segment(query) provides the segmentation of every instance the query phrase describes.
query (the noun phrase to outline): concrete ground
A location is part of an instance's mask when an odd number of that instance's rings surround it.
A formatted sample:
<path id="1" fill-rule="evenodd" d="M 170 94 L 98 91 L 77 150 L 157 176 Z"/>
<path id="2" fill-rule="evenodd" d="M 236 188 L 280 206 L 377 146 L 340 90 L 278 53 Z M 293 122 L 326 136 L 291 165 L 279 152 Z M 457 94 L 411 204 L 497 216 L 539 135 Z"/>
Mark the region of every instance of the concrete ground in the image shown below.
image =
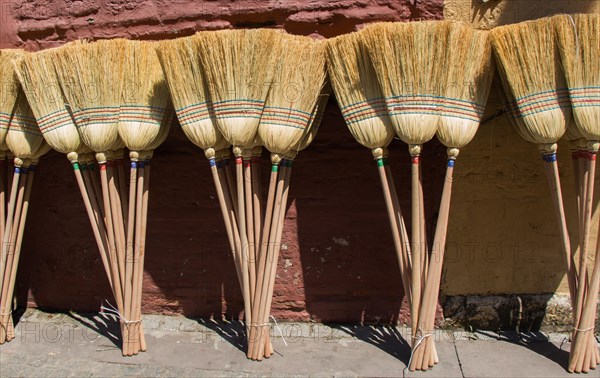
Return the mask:
<path id="1" fill-rule="evenodd" d="M 411 350 L 405 340 L 411 339 L 405 328 L 382 326 L 330 326 L 314 323 L 290 323 L 278 324 L 287 342 L 286 347 L 277 328 L 273 328 L 275 353 L 270 359 L 259 362 L 247 360 L 243 351 L 244 341 L 242 324 L 191 320 L 183 317 L 144 316 L 148 351 L 133 357 L 122 357 L 120 351 L 118 325 L 110 318 L 97 314 L 53 314 L 29 309 L 19 320 L 16 339 L 0 347 L 0 377 L 20 377 L 43 376 L 57 377 L 112 376 L 173 377 L 220 376 L 325 376 L 458 377 L 565 377 L 573 376 L 565 371 L 568 355 L 569 344 L 563 335 L 556 334 L 476 333 L 440 331 L 435 334 L 440 363 L 427 373 L 404 371 Z M 589 372 L 589 376 L 600 377 L 600 371 Z"/>

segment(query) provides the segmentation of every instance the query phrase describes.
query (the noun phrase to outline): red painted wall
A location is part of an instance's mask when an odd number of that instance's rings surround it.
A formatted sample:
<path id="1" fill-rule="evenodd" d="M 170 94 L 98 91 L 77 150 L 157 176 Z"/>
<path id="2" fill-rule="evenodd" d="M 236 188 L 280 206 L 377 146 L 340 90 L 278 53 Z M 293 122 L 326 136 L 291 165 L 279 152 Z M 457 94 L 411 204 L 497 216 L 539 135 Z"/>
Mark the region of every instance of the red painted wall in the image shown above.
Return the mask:
<path id="1" fill-rule="evenodd" d="M 347 130 L 333 97 L 329 103 L 318 137 L 311 147 L 300 154 L 295 164 L 273 304 L 273 314 L 280 319 L 297 320 L 393 322 L 399 318 L 406 320 L 400 277 L 376 169 L 370 152 L 357 144 Z M 362 24 L 379 20 L 441 19 L 442 1 L 287 1 L 234 1 L 146 0 L 60 1 L 30 0 L 2 3 L 1 48 L 18 47 L 34 50 L 55 46 L 74 39 L 123 37 L 145 39 L 174 38 L 207 29 L 253 27 L 280 27 L 291 33 L 328 37 L 352 31 Z M 157 151 L 152 173 L 143 309 L 144 313 L 182 313 L 189 316 L 237 317 L 243 308 L 233 263 L 227 251 L 227 239 L 209 173 L 208 164 L 201 151 L 187 140 L 177 124 L 173 127 L 170 137 Z M 20 303 L 52 309 L 98 310 L 102 300 L 111 296 L 82 202 L 66 158 L 54 152 L 42 158 L 36 178 L 19 271 L 17 291 Z M 424 158 L 433 169 L 424 172 L 430 225 L 435 220 L 446 150 L 433 141 L 427 145 Z M 397 143 L 392 146 L 392 163 L 404 210 L 409 212 L 409 157 L 405 146 Z"/>

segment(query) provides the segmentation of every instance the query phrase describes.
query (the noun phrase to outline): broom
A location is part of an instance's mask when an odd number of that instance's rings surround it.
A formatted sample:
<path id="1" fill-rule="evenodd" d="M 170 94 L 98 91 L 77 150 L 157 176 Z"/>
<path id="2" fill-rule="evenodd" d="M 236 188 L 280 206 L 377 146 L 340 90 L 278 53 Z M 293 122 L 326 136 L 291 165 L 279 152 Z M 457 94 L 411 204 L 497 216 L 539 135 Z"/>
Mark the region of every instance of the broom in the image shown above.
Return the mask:
<path id="1" fill-rule="evenodd" d="M 542 153 L 554 205 L 560 228 L 562 246 L 573 308 L 576 308 L 577 273 L 573 259 L 566 222 L 556 159 L 556 143 L 564 134 L 571 121 L 571 112 L 563 75 L 560 66 L 558 49 L 555 42 L 552 22 L 549 18 L 540 20 L 505 26 L 492 30 L 491 35 L 496 58 L 504 87 L 508 97 L 514 104 L 512 117 L 519 133 L 528 141 L 538 144 Z M 584 282 L 580 280 L 580 286 Z"/>
<path id="2" fill-rule="evenodd" d="M 579 185 L 584 185 L 581 191 L 585 193 L 581 199 L 582 236 L 580 248 L 579 282 L 577 294 L 574 341 L 574 345 L 569 364 L 569 371 L 586 371 L 588 367 L 595 368 L 600 361 L 597 346 L 593 336 L 594 316 L 586 315 L 586 322 L 592 319 L 591 323 L 584 325 L 582 319 L 584 303 L 590 303 L 592 314 L 595 312 L 598 288 L 594 289 L 591 285 L 587 287 L 587 261 L 592 210 L 596 159 L 600 137 L 600 65 L 598 58 L 600 51 L 600 16 L 591 15 L 561 15 L 553 18 L 563 68 L 569 91 L 576 128 L 588 142 L 585 157 L 585 171 L 588 177 Z M 590 331 L 584 332 L 578 330 L 591 328 Z M 583 348 L 588 348 L 584 354 Z M 594 265 L 598 264 L 597 258 Z"/>
<path id="3" fill-rule="evenodd" d="M 115 67 L 115 62 L 119 62 L 124 44 L 123 40 L 111 40 L 86 44 L 79 46 L 68 46 L 58 50 L 54 61 L 57 74 L 63 91 L 74 117 L 74 121 L 83 142 L 96 153 L 96 158 L 99 164 L 102 198 L 108 243 L 108 252 L 117 309 L 122 321 L 125 311 L 123 298 L 125 281 L 125 256 L 122 209 L 114 177 L 113 158 L 119 154 L 115 152 L 123 147 L 123 143 L 119 137 L 118 128 L 119 109 L 122 93 L 119 83 L 119 71 Z M 125 326 L 121 321 L 123 340 L 127 340 Z"/>
<path id="4" fill-rule="evenodd" d="M 437 223 L 427 277 L 419 315 L 419 334 L 431 334 L 434 330 L 435 317 L 441 277 L 449 214 L 454 165 L 460 149 L 464 147 L 473 139 L 481 121 L 490 89 L 494 71 L 491 62 L 491 44 L 486 31 L 478 31 L 468 26 L 458 23 L 451 23 L 448 44 L 448 53 L 444 62 L 447 67 L 441 118 L 437 134 L 438 139 L 448 148 L 447 167 Z M 438 361 L 433 352 L 433 338 L 428 337 L 417 347 L 415 357 L 411 362 L 410 370 L 427 370 Z"/>
<path id="5" fill-rule="evenodd" d="M 205 155 L 209 161 L 216 192 L 227 234 L 231 253 L 235 264 L 241 290 L 244 292 L 241 265 L 242 252 L 236 217 L 227 181 L 222 174 L 222 164 L 218 161 L 230 155 L 226 151 L 229 145 L 215 125 L 213 107 L 208 97 L 208 88 L 199 58 L 199 38 L 192 36 L 169 41 L 163 41 L 157 47 L 157 52 L 166 78 L 177 117 L 184 133 L 190 141 L 204 150 Z"/>
<path id="6" fill-rule="evenodd" d="M 99 206 L 91 206 L 96 200 L 91 183 L 86 187 L 79 164 L 79 156 L 90 151 L 83 143 L 68 111 L 65 104 L 52 61 L 52 56 L 57 52 L 52 49 L 46 51 L 24 55 L 21 59 L 15 61 L 15 69 L 43 136 L 47 143 L 55 150 L 66 155 L 73 167 L 75 176 L 79 187 L 101 256 L 104 267 L 112 287 L 106 249 L 106 233 L 103 222 L 99 222 Z M 87 193 L 92 191 L 92 197 Z M 80 167 L 87 168 L 87 164 Z"/>
<path id="7" fill-rule="evenodd" d="M 411 251 L 408 238 L 390 171 L 385 157 L 387 153 L 387 147 L 394 137 L 394 131 L 391 125 L 385 106 L 385 102 L 367 51 L 358 33 L 350 33 L 335 38 L 328 41 L 328 72 L 339 105 L 346 123 L 353 137 L 362 145 L 370 149 L 377 163 L 379 173 L 394 243 L 401 273 L 402 282 L 409 307 L 411 303 L 410 268 L 409 256 Z"/>
<path id="8" fill-rule="evenodd" d="M 129 201 L 127 228 L 127 255 L 125 277 L 125 318 L 133 337 L 125 355 L 133 355 L 142 350 L 140 341 L 141 309 L 141 293 L 143 278 L 143 261 L 144 230 L 147 219 L 147 203 L 151 150 L 163 141 L 167 134 L 163 130 L 169 126 L 164 124 L 169 103 L 168 89 L 164 77 L 153 43 L 147 42 L 128 41 L 124 43 L 122 59 L 120 63 L 121 72 L 120 81 L 123 85 L 123 91 L 119 114 L 119 136 L 130 151 L 129 155 L 131 160 Z M 138 164 L 140 169 L 143 173 L 138 172 Z"/>
<path id="9" fill-rule="evenodd" d="M 7 184 L 5 181 L 7 174 L 5 161 L 9 152 L 5 141 L 8 130 L 9 123 L 13 113 L 19 87 L 18 81 L 11 61 L 24 53 L 20 50 L 0 50 L 0 81 L 2 84 L 2 91 L 0 91 L 0 246 L 4 245 L 3 239 L 6 217 L 6 207 L 5 188 Z M 4 268 L 6 262 L 2 256 L 0 256 L 0 293 L 2 286 L 2 280 Z M 5 318 L 7 315 L 0 313 L 0 318 Z M 0 341 L 4 339 L 0 336 Z"/>
<path id="10" fill-rule="evenodd" d="M 91 151 L 83 143 L 68 111 L 60 88 L 58 84 L 58 79 L 52 61 L 52 57 L 56 52 L 55 48 L 46 51 L 24 55 L 21 59 L 15 61 L 15 69 L 43 136 L 47 143 L 55 150 L 66 155 L 71 163 L 86 209 L 105 270 L 112 289 L 112 283 L 107 252 L 106 232 L 100 209 L 91 182 L 85 183 L 83 176 L 87 174 L 87 162 L 80 164 L 80 156 Z"/>
<path id="11" fill-rule="evenodd" d="M 412 162 L 412 213 L 412 232 L 411 255 L 413 264 L 411 271 L 412 298 L 411 307 L 411 329 L 413 333 L 412 342 L 413 348 L 428 336 L 417 334 L 424 276 L 426 272 L 427 250 L 427 243 L 424 232 L 423 200 L 420 167 L 420 152 L 423 144 L 433 137 L 438 127 L 442 94 L 441 90 L 444 74 L 443 65 L 431 62 L 443 62 L 449 31 L 449 22 L 415 22 L 413 23 L 377 23 L 365 28 L 361 33 L 365 42 L 384 96 L 389 117 L 398 137 L 409 145 Z"/>
<path id="12" fill-rule="evenodd" d="M 14 165 L 14 174 L 11 192 L 7 210 L 6 227 L 4 231 L 5 239 L 2 245 L 2 259 L 5 263 L 0 278 L 2 282 L 0 298 L 0 312 L 2 316 L 0 320 L 0 342 L 9 341 L 14 338 L 14 331 L 12 317 L 13 295 L 20 253 L 21 242 L 25 224 L 26 215 L 33 176 L 28 175 L 32 160 L 37 159 L 48 151 L 49 147 L 45 142 L 38 128 L 24 93 L 19 89 L 13 115 L 12 115 L 6 137 L 6 143 L 11 152 L 15 156 Z"/>
<path id="13" fill-rule="evenodd" d="M 283 35 L 281 42 L 282 48 L 264 111 L 260 120 L 259 135 L 264 147 L 270 151 L 273 168 L 272 177 L 276 173 L 278 161 L 285 162 L 284 166 L 291 167 L 292 156 L 290 152 L 298 149 L 311 121 L 311 115 L 318 103 L 320 93 L 325 83 L 326 76 L 325 61 L 325 43 L 306 37 Z M 279 174 L 277 188 L 270 184 L 264 228 L 261 238 L 262 242 L 258 266 L 258 279 L 252 317 L 255 323 L 251 330 L 257 334 L 256 338 L 251 334 L 248 357 L 260 361 L 265 355 L 265 348 L 268 336 L 268 321 L 273 290 L 286 205 L 286 198 L 289 186 L 290 169 L 284 169 Z M 269 215 L 272 210 L 269 229 Z M 291 91 L 290 84 L 296 86 Z M 273 209 L 269 210 L 272 202 Z"/>
<path id="14" fill-rule="evenodd" d="M 257 30 L 228 30 L 196 34 L 200 46 L 199 51 L 201 64 L 206 76 L 206 81 L 209 85 L 210 100 L 213 104 L 215 123 L 226 139 L 233 147 L 233 152 L 236 158 L 237 198 L 237 215 L 242 254 L 241 259 L 246 328 L 248 337 L 250 335 L 252 299 L 252 294 L 256 282 L 251 282 L 250 261 L 255 260 L 251 255 L 248 232 L 255 232 L 248 229 L 246 222 L 250 223 L 252 217 L 246 212 L 243 159 L 243 150 L 249 150 L 256 144 L 255 140 L 260 118 L 273 74 L 278 43 L 281 33 L 273 30 L 261 29 Z"/>

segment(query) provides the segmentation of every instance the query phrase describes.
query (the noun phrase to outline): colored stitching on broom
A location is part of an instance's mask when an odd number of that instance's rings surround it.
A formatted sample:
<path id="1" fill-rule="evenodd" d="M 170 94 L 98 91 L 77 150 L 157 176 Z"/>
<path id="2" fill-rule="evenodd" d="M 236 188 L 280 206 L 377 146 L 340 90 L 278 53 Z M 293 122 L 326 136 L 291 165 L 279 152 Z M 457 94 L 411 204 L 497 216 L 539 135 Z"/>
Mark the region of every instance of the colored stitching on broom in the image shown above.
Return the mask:
<path id="1" fill-rule="evenodd" d="M 88 168 L 87 164 L 83 163 L 82 165 L 81 163 L 80 169 L 81 167 L 81 171 L 86 171 Z"/>
<path id="2" fill-rule="evenodd" d="M 200 120 L 200 121 L 214 117 L 214 112 L 211 107 L 210 109 L 207 103 L 199 103 L 201 104 L 190 105 L 186 107 L 175 110 L 179 119 L 181 124 L 184 125 L 189 123 L 195 120 Z"/>
<path id="3" fill-rule="evenodd" d="M 65 110 L 61 111 L 55 112 L 51 115 L 47 115 L 39 119 L 38 123 L 39 127 L 42 132 L 47 132 L 53 130 L 58 129 L 65 126 L 73 125 L 72 119 L 69 113 Z"/>
<path id="4" fill-rule="evenodd" d="M 376 98 L 368 99 L 364 101 L 360 101 L 353 103 L 347 105 L 340 108 L 340 110 L 344 111 L 347 110 L 353 110 L 355 107 L 364 106 L 363 104 L 383 104 L 385 107 L 385 98 L 383 97 L 380 97 Z"/>
<path id="5" fill-rule="evenodd" d="M 244 161 L 244 165 L 246 168 L 250 168 L 251 166 L 251 160 L 249 159 L 245 160 Z"/>
<path id="6" fill-rule="evenodd" d="M 217 167 L 215 166 L 217 165 L 215 160 L 214 158 L 210 158 L 209 160 L 209 164 L 211 168 L 213 167 Z"/>
<path id="7" fill-rule="evenodd" d="M 411 159 L 412 164 L 418 164 L 420 163 L 420 159 L 419 155 L 415 155 L 417 156 L 412 156 Z"/>
<path id="8" fill-rule="evenodd" d="M 236 164 L 242 164 L 243 162 L 243 161 L 242 157 L 236 157 Z"/>
<path id="9" fill-rule="evenodd" d="M 557 160 L 557 158 L 556 153 L 552 153 L 550 154 L 544 154 L 543 156 L 543 160 L 548 163 L 556 162 Z"/>
<path id="10" fill-rule="evenodd" d="M 405 99 L 400 99 L 397 97 L 392 97 L 388 98 L 386 103 L 389 107 L 389 104 L 403 103 L 416 104 L 436 104 L 439 106 L 466 110 L 472 112 L 480 113 L 485 110 L 485 106 L 474 102 L 464 100 L 438 96 L 405 96 Z"/>
<path id="11" fill-rule="evenodd" d="M 447 167 L 452 168 L 453 168 L 455 164 L 455 160 L 453 159 L 448 159 L 447 163 Z"/>
<path id="12" fill-rule="evenodd" d="M 146 164 L 145 161 L 139 161 L 138 164 L 138 168 L 140 169 L 144 169 Z"/>
<path id="13" fill-rule="evenodd" d="M 385 163 L 384 164 L 384 159 L 380 158 L 378 159 L 376 159 L 377 166 L 380 167 L 384 167 Z"/>
<path id="14" fill-rule="evenodd" d="M 515 99 L 518 103 L 522 100 L 528 99 L 533 97 L 534 98 L 539 96 L 541 97 L 545 96 L 552 95 L 555 97 L 559 97 L 563 95 L 563 93 L 568 93 L 568 88 L 560 88 L 558 89 L 553 89 L 540 92 L 534 93 L 519 97 Z"/>
<path id="15" fill-rule="evenodd" d="M 274 172 L 278 172 L 278 165 L 276 164 L 272 164 L 271 171 Z"/>
<path id="16" fill-rule="evenodd" d="M 101 163 L 99 164 L 100 168 L 101 171 L 105 171 L 106 169 L 106 163 Z"/>
<path id="17" fill-rule="evenodd" d="M 79 170 L 79 164 L 76 162 L 75 161 L 72 165 L 74 170 Z"/>
<path id="18" fill-rule="evenodd" d="M 130 164 L 130 168 L 133 169 L 137 169 L 137 162 L 135 161 L 131 161 Z"/>

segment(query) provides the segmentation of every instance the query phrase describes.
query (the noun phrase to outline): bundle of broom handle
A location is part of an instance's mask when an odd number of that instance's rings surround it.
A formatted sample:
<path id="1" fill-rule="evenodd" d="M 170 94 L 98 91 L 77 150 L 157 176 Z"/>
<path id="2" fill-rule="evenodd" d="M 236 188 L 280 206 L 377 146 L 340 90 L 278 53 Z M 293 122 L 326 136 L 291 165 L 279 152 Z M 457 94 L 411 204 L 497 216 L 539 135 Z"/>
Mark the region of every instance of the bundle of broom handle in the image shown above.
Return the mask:
<path id="1" fill-rule="evenodd" d="M 593 335 L 593 329 L 594 315 L 592 315 L 591 325 L 583 328 L 584 324 L 589 324 L 590 314 L 583 320 L 583 314 L 587 311 L 591 311 L 586 307 L 593 308 L 591 313 L 595 314 L 598 288 L 594 288 L 588 283 L 587 274 L 587 267 L 584 260 L 580 267 L 578 274 L 570 247 L 570 241 L 567 227 L 557 163 L 556 158 L 556 151 L 552 149 L 542 150 L 543 159 L 553 202 L 559 224 L 563 251 L 564 255 L 570 294 L 575 317 L 575 326 L 568 371 L 585 372 L 596 367 L 600 361 L 597 345 Z M 580 258 L 584 256 L 585 223 L 590 222 L 582 218 L 585 216 L 591 216 L 591 206 L 590 213 L 586 215 L 586 208 L 590 206 L 593 195 L 593 180 L 589 182 L 590 176 L 584 172 L 590 169 L 591 163 L 579 165 L 575 173 L 578 177 L 575 182 L 579 184 L 579 197 L 580 227 L 582 252 Z M 583 299 L 579 300 L 579 290 L 584 290 Z M 579 153 L 579 161 L 583 155 Z M 585 291 L 590 294 L 586 298 Z M 579 308 L 584 309 L 579 313 Z M 596 168 L 591 168 L 594 172 Z"/>
<path id="2" fill-rule="evenodd" d="M 3 234 L 3 239 L 1 256 L 2 262 L 0 276 L 0 344 L 15 338 L 12 316 L 13 297 L 19 260 L 26 221 L 35 169 L 35 163 L 26 162 L 16 159 L 10 195 Z"/>
<path id="3" fill-rule="evenodd" d="M 413 355 L 411 359 L 409 368 L 411 371 L 418 370 L 427 370 L 439 361 L 432 336 L 434 328 L 437 300 L 439 293 L 448 223 L 450 206 L 452 185 L 452 179 L 455 160 L 455 157 L 449 157 L 447 163 L 446 175 L 444 183 L 431 256 L 429 260 L 428 272 L 425 281 L 424 292 L 418 316 L 419 329 L 417 334 L 420 342 L 414 346 Z"/>
<path id="4" fill-rule="evenodd" d="M 570 356 L 568 370 L 572 372 L 587 372 L 591 369 L 595 369 L 600 362 L 600 355 L 594 335 L 595 312 L 598 287 L 594 287 L 594 276 L 588 274 L 587 264 L 589 247 L 589 241 L 593 203 L 596 157 L 598 149 L 597 143 L 589 142 L 586 148 L 581 148 L 573 155 L 575 183 L 578 196 L 577 206 L 579 214 L 580 254 L 579 259 L 578 279 L 576 283 L 576 297 L 572 297 L 574 312 L 574 326 L 572 349 Z M 596 255 L 594 270 L 598 264 L 598 253 Z M 587 313 L 585 319 L 583 313 Z"/>
<path id="5" fill-rule="evenodd" d="M 75 177 L 83 199 L 86 210 L 116 304 L 116 313 L 120 317 L 123 342 L 123 355 L 128 356 L 147 350 L 141 320 L 141 292 L 143 280 L 143 269 L 148 200 L 148 189 L 150 169 L 150 161 L 148 156 L 148 160 L 133 158 L 130 165 L 130 183 L 129 198 L 123 199 L 127 194 L 124 175 L 122 161 L 109 160 L 100 162 L 100 181 L 98 178 L 94 163 L 72 161 Z"/>

